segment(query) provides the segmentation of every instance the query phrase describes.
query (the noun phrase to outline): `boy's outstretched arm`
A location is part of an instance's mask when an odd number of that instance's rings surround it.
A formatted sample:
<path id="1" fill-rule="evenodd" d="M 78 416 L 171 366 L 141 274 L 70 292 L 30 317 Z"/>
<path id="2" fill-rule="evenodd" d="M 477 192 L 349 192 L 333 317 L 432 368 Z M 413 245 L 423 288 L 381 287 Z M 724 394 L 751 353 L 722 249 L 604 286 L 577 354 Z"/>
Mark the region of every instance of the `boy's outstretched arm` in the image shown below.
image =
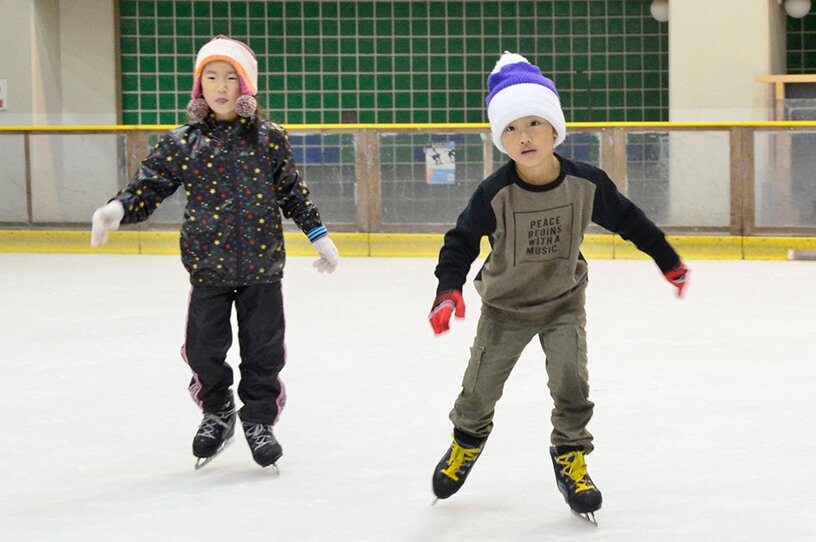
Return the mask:
<path id="1" fill-rule="evenodd" d="M 461 319 L 465 317 L 465 306 L 462 291 L 469 269 L 480 253 L 481 238 L 492 233 L 496 226 L 495 217 L 490 206 L 491 194 L 486 194 L 482 184 L 474 193 L 465 209 L 459 216 L 455 227 L 445 234 L 444 241 L 434 273 L 438 280 L 437 292 L 428 318 L 436 336 L 450 330 L 449 322 L 452 314 Z"/>
<path id="2" fill-rule="evenodd" d="M 652 257 L 666 279 L 677 288 L 677 297 L 681 299 L 683 290 L 688 282 L 688 270 L 673 247 L 667 241 L 664 233 L 643 211 L 627 198 L 621 194 L 606 173 L 601 170 L 590 170 L 590 180 L 597 186 L 593 211 L 592 221 L 630 241 L 641 251 Z"/>

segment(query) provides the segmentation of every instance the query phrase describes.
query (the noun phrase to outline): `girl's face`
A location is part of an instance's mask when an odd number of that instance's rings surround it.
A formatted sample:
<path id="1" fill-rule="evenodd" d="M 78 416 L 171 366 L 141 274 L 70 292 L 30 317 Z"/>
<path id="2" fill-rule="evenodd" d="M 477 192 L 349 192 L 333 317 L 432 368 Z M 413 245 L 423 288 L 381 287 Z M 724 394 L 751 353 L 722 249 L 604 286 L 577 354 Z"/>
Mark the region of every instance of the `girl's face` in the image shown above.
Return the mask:
<path id="1" fill-rule="evenodd" d="M 223 121 L 234 121 L 238 116 L 235 110 L 235 104 L 241 93 L 239 76 L 229 62 L 217 60 L 206 64 L 202 72 L 201 79 L 202 94 L 207 104 L 214 113 L 216 120 Z"/>

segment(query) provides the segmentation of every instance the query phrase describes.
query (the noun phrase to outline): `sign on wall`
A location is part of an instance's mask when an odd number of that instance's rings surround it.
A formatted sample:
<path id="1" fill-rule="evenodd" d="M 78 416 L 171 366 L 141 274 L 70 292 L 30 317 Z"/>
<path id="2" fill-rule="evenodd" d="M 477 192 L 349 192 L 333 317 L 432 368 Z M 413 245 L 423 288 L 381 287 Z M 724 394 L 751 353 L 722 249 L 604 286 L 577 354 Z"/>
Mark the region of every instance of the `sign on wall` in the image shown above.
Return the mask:
<path id="1" fill-rule="evenodd" d="M 5 79 L 0 79 L 0 111 L 5 111 L 7 108 L 7 88 Z"/>
<path id="2" fill-rule="evenodd" d="M 424 148 L 426 167 L 426 182 L 429 184 L 455 184 L 455 141 L 449 141 L 444 147 L 438 147 L 431 143 L 426 144 Z"/>

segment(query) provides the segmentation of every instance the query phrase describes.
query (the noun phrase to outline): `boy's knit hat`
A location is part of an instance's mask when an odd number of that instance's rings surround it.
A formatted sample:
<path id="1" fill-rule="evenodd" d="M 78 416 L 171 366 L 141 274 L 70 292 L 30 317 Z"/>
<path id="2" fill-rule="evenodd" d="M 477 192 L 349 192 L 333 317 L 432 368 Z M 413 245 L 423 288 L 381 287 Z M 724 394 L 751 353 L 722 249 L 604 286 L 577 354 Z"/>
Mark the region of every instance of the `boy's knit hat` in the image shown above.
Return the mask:
<path id="1" fill-rule="evenodd" d="M 209 109 L 202 98 L 201 85 L 201 78 L 204 67 L 210 62 L 220 60 L 230 63 L 238 75 L 241 88 L 241 95 L 236 104 L 236 112 L 242 116 L 252 116 L 257 109 L 257 102 L 253 96 L 258 92 L 258 67 L 255 55 L 251 48 L 243 42 L 229 38 L 223 35 L 218 35 L 202 47 L 198 52 L 195 63 L 194 78 L 194 83 L 191 95 L 192 100 L 188 106 L 188 112 L 192 118 L 203 118 L 207 113 Z"/>
<path id="2" fill-rule="evenodd" d="M 548 121 L 556 131 L 555 147 L 563 142 L 566 136 L 566 122 L 561 108 L 560 99 L 552 80 L 543 76 L 539 68 L 531 63 L 523 56 L 506 51 L 500 58 L 488 78 L 488 95 L 486 99 L 488 117 L 491 127 L 493 143 L 501 152 L 507 153 L 501 142 L 501 136 L 505 128 L 514 121 L 524 116 L 538 116 Z"/>

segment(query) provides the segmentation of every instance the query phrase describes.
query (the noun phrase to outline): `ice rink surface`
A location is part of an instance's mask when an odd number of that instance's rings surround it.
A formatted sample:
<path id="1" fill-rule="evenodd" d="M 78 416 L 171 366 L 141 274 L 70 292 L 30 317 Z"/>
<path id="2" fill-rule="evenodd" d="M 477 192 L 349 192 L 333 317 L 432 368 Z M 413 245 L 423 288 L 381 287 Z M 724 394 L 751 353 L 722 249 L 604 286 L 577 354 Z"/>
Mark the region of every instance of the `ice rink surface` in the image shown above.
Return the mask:
<path id="1" fill-rule="evenodd" d="M 186 391 L 190 371 L 180 358 L 189 283 L 177 256 L 0 254 L 0 409 L 0 541 L 448 541 L 599 541 L 816 540 L 816 262 L 692 261 L 688 294 L 679 301 L 651 261 L 591 260 L 588 311 L 591 397 L 597 405 L 590 427 L 597 449 L 588 458 L 590 473 L 605 497 L 596 528 L 571 515 L 557 490 L 548 453 L 551 405 L 540 347 L 531 343 L 508 381 L 486 449 L 461 492 L 431 507 L 430 474 L 451 441 L 448 414 L 459 388 L 479 313 L 479 301 L 470 281 L 466 288 L 467 316 L 446 335 L 435 339 L 426 318 L 435 290 L 434 259 L 343 258 L 334 275 L 320 275 L 310 266 L 314 258 L 289 258 L 284 283 L 289 363 L 282 374 L 289 400 L 275 432 L 284 447 L 279 476 L 254 464 L 242 434 L 213 463 L 196 472 L 190 445 L 201 416 Z M 228 359 L 237 366 L 237 341 Z"/>

